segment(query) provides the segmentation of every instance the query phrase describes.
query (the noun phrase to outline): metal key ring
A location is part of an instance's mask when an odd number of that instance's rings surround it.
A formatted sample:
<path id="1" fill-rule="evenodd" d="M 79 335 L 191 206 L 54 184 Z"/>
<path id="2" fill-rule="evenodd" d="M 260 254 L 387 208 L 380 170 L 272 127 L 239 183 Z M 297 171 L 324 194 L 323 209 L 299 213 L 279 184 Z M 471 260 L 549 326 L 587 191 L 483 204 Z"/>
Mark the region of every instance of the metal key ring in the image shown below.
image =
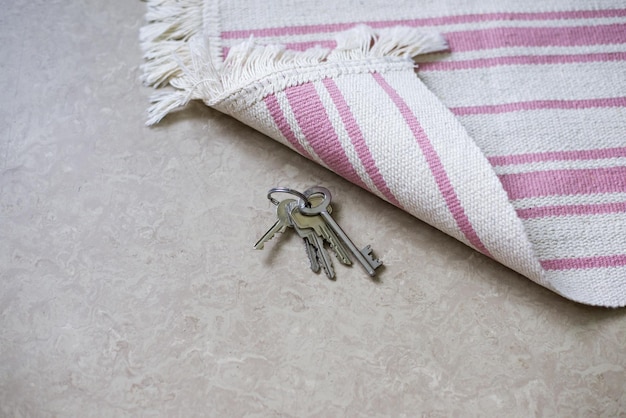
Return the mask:
<path id="1" fill-rule="evenodd" d="M 300 206 L 310 207 L 310 202 L 307 196 L 302 193 L 292 189 L 284 187 L 275 187 L 268 191 L 267 197 L 274 205 L 278 206 L 281 202 L 271 196 L 275 193 L 284 193 L 291 194 L 297 197 L 301 200 Z"/>
<path id="2" fill-rule="evenodd" d="M 307 198 L 305 205 L 302 201 L 299 205 L 301 212 L 305 215 L 310 216 L 318 214 L 320 207 L 323 209 L 329 206 L 330 202 L 331 204 L 332 197 L 329 189 L 319 186 L 315 186 L 306 190 L 303 195 Z M 315 195 L 322 195 L 323 199 L 321 203 L 314 208 L 312 208 L 310 203 L 309 198 Z"/>

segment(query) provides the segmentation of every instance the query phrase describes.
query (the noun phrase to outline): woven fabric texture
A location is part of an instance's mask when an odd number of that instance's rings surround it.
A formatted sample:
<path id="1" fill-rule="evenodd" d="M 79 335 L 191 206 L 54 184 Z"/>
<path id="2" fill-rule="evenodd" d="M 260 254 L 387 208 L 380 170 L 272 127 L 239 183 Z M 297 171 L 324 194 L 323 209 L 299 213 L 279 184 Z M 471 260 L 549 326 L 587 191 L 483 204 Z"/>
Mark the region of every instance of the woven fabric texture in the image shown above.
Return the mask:
<path id="1" fill-rule="evenodd" d="M 557 0 L 529 4 L 495 0 L 472 5 L 459 1 L 401 3 L 391 8 L 383 1 L 353 2 L 276 2 L 259 8 L 246 1 L 149 1 L 148 24 L 141 33 L 147 60 L 144 70 L 146 83 L 157 87 L 169 84 L 176 89 L 156 94 L 150 122 L 193 99 L 199 99 L 257 129 L 316 162 L 565 297 L 586 304 L 617 307 L 626 305 L 626 10 L 620 1 L 584 2 Z M 436 31 L 448 41 L 445 51 L 438 42 Z M 418 64 L 417 76 L 411 56 Z"/>

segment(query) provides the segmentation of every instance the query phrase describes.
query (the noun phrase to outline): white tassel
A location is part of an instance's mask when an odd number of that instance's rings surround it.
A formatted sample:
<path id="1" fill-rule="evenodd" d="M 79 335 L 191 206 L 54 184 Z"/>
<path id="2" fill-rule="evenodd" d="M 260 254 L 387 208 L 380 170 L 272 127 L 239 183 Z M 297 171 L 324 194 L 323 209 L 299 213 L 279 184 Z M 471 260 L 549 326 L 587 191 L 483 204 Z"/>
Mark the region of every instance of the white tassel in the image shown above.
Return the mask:
<path id="1" fill-rule="evenodd" d="M 175 108 L 186 105 L 190 100 L 201 99 L 208 105 L 217 107 L 230 96 L 271 76 L 284 72 L 297 70 L 302 73 L 315 68 L 324 63 L 338 63 L 351 61 L 392 58 L 410 61 L 413 56 L 448 49 L 444 38 L 437 33 L 425 32 L 410 27 L 396 27 L 377 31 L 362 25 L 337 35 L 337 46 L 333 51 L 317 47 L 302 52 L 288 50 L 278 45 L 259 45 L 252 38 L 232 48 L 223 64 L 218 69 L 210 56 L 210 47 L 201 35 L 197 35 L 186 41 L 172 40 L 169 35 L 184 36 L 190 28 L 170 20 L 165 23 L 160 18 L 158 30 L 143 35 L 155 40 L 146 53 L 148 61 L 144 66 L 144 80 L 148 85 L 161 86 L 168 83 L 177 90 L 155 95 L 149 111 L 148 125 L 156 123 Z M 173 0 L 161 0 L 152 17 L 161 17 L 162 8 Z M 268 90 L 273 87 L 265 85 Z M 164 37 L 163 41 L 155 41 Z"/>
<path id="2" fill-rule="evenodd" d="M 182 74 L 181 69 L 171 57 L 176 56 L 184 62 L 190 62 L 188 40 L 202 31 L 202 20 L 203 0 L 190 0 L 183 2 L 175 0 L 148 0 L 148 11 L 146 15 L 147 24 L 140 29 L 140 39 L 141 47 L 144 52 L 145 63 L 141 67 L 143 74 L 141 78 L 146 85 L 154 87 L 161 87 L 168 84 L 169 80 L 178 77 Z"/>
<path id="3" fill-rule="evenodd" d="M 373 58 L 395 57 L 409 59 L 419 55 L 437 51 L 447 50 L 447 44 L 442 35 L 436 32 L 429 32 L 409 27 L 399 26 L 385 29 L 375 30 L 364 25 L 360 25 L 336 36 L 337 46 L 328 57 L 328 61 L 340 61 Z"/>
<path id="4" fill-rule="evenodd" d="M 151 98 L 152 105 L 149 110 L 149 117 L 145 125 L 153 125 L 158 123 L 165 116 L 178 108 L 180 108 L 188 104 L 191 99 L 190 95 L 184 91 L 170 91 L 164 92 L 155 93 Z"/>

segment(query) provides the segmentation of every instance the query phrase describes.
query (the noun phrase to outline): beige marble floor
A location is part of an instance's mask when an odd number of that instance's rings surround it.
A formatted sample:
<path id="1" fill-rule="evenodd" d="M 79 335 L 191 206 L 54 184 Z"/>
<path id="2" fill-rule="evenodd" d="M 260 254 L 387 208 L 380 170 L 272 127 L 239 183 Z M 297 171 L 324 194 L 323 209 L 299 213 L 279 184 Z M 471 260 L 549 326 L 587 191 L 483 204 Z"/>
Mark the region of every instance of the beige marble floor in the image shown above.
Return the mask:
<path id="1" fill-rule="evenodd" d="M 134 416 L 296 417 L 603 416 L 626 416 L 626 311 L 592 308 L 571 303 L 534 284 L 235 121 L 197 104 L 150 129 L 143 126 L 150 91 L 138 83 L 140 59 L 137 37 L 145 5 L 138 1 L 16 1 L 3 3 L 0 19 L 0 350 L 0 415 L 7 417 L 113 417 Z M 335 283 L 309 272 L 302 244 L 291 234 L 274 240 L 261 252 L 251 246 L 273 221 L 273 208 L 264 196 L 268 188 L 279 185 L 303 188 L 322 183 L 334 192 L 336 216 L 358 244 L 371 243 L 386 265 L 376 284 L 359 269 L 337 266 Z"/>

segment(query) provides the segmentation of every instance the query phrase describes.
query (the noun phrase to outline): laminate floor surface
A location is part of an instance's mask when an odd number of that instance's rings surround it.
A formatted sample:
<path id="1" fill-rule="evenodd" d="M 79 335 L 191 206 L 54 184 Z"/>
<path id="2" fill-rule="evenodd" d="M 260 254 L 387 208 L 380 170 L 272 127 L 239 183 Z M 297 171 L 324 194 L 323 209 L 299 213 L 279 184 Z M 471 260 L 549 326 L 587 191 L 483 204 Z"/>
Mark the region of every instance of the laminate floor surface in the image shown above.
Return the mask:
<path id="1" fill-rule="evenodd" d="M 0 415 L 6 417 L 140 417 L 144 416 L 283 417 L 433 417 L 626 416 L 626 311 L 594 308 L 572 303 L 533 283 L 234 120 L 199 104 L 170 116 L 153 129 L 143 126 L 151 90 L 139 83 L 141 59 L 138 37 L 146 5 L 138 1 L 18 1 L 4 2 L 0 23 Z M 320 183 L 333 191 L 336 218 L 358 245 L 370 243 L 385 265 L 374 282 L 358 266 L 346 267 L 335 261 L 336 281 L 311 273 L 301 240 L 291 233 L 275 238 L 260 252 L 251 247 L 274 220 L 274 208 L 265 197 L 270 186 L 289 186 L 301 190 Z"/>

